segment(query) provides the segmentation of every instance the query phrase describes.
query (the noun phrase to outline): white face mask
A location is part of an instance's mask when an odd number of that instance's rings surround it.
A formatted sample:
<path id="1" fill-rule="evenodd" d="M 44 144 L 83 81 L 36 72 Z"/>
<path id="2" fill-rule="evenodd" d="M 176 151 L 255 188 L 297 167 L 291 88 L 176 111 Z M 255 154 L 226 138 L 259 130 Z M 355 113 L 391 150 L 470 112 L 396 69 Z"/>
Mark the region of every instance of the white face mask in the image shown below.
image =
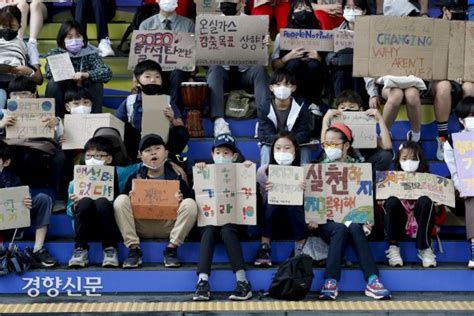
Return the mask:
<path id="1" fill-rule="evenodd" d="M 80 106 L 70 108 L 70 113 L 73 114 L 90 114 L 91 112 L 91 107 L 89 106 L 80 105 Z"/>
<path id="2" fill-rule="evenodd" d="M 106 163 L 105 162 L 104 160 L 100 160 L 93 157 L 89 159 L 86 159 L 85 162 L 88 167 L 89 166 L 102 166 Z"/>
<path id="3" fill-rule="evenodd" d="M 280 165 L 288 166 L 292 164 L 294 160 L 294 155 L 290 153 L 286 152 L 275 152 L 274 154 L 274 158 L 276 162 Z"/>
<path id="4" fill-rule="evenodd" d="M 157 170 L 161 168 L 166 162 L 167 161 L 166 159 L 162 161 L 159 165 L 155 166 L 150 166 L 144 163 L 143 162 L 143 166 L 144 166 L 149 169 L 152 170 Z"/>
<path id="5" fill-rule="evenodd" d="M 325 148 L 324 150 L 327 158 L 328 160 L 333 161 L 340 159 L 342 156 L 342 150 L 339 148 Z"/>
<path id="6" fill-rule="evenodd" d="M 464 120 L 464 124 L 463 124 L 466 130 L 469 131 L 474 131 L 474 117 L 466 117 Z"/>
<path id="7" fill-rule="evenodd" d="M 400 161 L 400 165 L 403 171 L 408 172 L 416 172 L 418 169 L 420 161 L 414 160 L 403 160 L 405 161 Z"/>
<path id="8" fill-rule="evenodd" d="M 291 91 L 292 89 L 288 87 L 284 86 L 278 86 L 274 88 L 273 91 L 274 94 L 277 99 L 284 100 L 288 99 L 291 95 L 292 91 Z"/>
<path id="9" fill-rule="evenodd" d="M 361 10 L 357 9 L 344 9 L 343 15 L 344 19 L 350 23 L 354 23 L 356 18 L 356 16 L 360 16 L 364 13 Z"/>
<path id="10" fill-rule="evenodd" d="M 161 0 L 159 4 L 160 9 L 164 11 L 165 12 L 173 12 L 177 7 L 177 0 Z"/>
<path id="11" fill-rule="evenodd" d="M 231 163 L 233 162 L 232 157 L 230 158 L 219 155 L 214 157 L 213 156 L 214 163 L 217 164 L 222 164 Z"/>

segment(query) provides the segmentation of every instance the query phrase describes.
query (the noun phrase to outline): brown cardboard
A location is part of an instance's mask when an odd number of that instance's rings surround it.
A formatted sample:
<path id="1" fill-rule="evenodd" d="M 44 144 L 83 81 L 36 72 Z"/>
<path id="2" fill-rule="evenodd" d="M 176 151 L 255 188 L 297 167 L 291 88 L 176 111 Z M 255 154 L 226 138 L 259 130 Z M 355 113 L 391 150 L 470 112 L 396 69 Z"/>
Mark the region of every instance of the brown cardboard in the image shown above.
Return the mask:
<path id="1" fill-rule="evenodd" d="M 11 99 L 7 101 L 7 115 L 16 116 L 17 121 L 15 125 L 6 128 L 6 134 L 7 138 L 36 138 L 41 137 L 50 138 L 54 138 L 54 128 L 46 127 L 46 123 L 41 120 L 55 117 L 55 100 L 47 98 L 37 98 L 35 99 Z"/>
<path id="2" fill-rule="evenodd" d="M 332 31 L 319 30 L 313 29 L 280 29 L 280 50 L 291 50 L 297 48 L 303 48 L 308 51 L 312 50 L 324 52 L 330 52 L 334 51 L 334 35 Z"/>
<path id="3" fill-rule="evenodd" d="M 355 37 L 354 31 L 348 30 L 335 30 L 334 32 L 333 30 L 334 38 L 334 51 L 337 52 L 345 48 L 354 48 L 354 35 Z"/>
<path id="4" fill-rule="evenodd" d="M 354 44 L 353 67 L 353 77 L 365 77 L 369 76 L 369 69 L 368 64 L 369 64 L 370 28 L 370 16 L 361 16 L 356 19 L 355 28 Z"/>
<path id="5" fill-rule="evenodd" d="M 364 112 L 359 112 L 344 111 L 342 114 L 334 118 L 332 121 L 336 122 L 339 121 L 345 124 L 351 129 L 354 140 L 351 147 L 358 148 L 377 148 L 377 143 L 376 122 L 375 118 L 369 116 Z"/>
<path id="6" fill-rule="evenodd" d="M 452 21 L 450 25 L 449 55 L 448 62 L 448 78 L 451 80 L 456 80 L 463 77 L 464 71 L 465 38 L 466 23 L 462 21 Z"/>
<path id="7" fill-rule="evenodd" d="M 179 191 L 179 180 L 153 180 L 133 179 L 132 186 L 133 190 L 131 196 L 131 202 L 133 214 L 135 219 L 164 220 L 177 220 L 178 201 L 174 195 Z"/>
<path id="8" fill-rule="evenodd" d="M 465 44 L 464 63 L 464 72 L 463 81 L 474 82 L 474 60 L 473 56 L 474 50 L 474 22 L 466 22 Z"/>
<path id="9" fill-rule="evenodd" d="M 169 107 L 169 96 L 165 95 L 161 95 L 151 96 L 142 94 L 142 104 L 143 108 L 142 117 L 142 135 L 153 133 L 157 134 L 161 136 L 166 143 L 168 139 L 170 125 L 170 121 L 166 118 L 163 112 L 165 108 Z"/>
<path id="10" fill-rule="evenodd" d="M 87 197 L 95 200 L 101 198 L 105 198 L 110 201 L 114 201 L 114 184 L 115 168 L 112 166 L 98 166 L 76 165 L 74 168 L 74 194 L 79 197 Z"/>
<path id="11" fill-rule="evenodd" d="M 30 196 L 29 187 L 27 186 L 16 187 L 6 188 L 0 189 L 0 230 L 15 229 L 17 228 L 28 227 L 31 225 L 30 218 L 30 209 L 27 209 L 23 202 L 25 198 Z"/>

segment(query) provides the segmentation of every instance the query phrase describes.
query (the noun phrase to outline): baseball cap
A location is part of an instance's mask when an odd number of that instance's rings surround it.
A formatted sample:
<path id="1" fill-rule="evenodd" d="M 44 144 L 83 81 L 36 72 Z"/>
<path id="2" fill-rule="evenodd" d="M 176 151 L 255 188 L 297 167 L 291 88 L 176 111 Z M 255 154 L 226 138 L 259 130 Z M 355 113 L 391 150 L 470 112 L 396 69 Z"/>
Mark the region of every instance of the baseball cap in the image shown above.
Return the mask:
<path id="1" fill-rule="evenodd" d="M 214 143 L 212 149 L 213 150 L 217 147 L 226 147 L 230 148 L 233 152 L 238 152 L 235 141 L 235 138 L 230 134 L 220 134 L 222 135 L 218 135 L 214 140 Z"/>
<path id="2" fill-rule="evenodd" d="M 143 136 L 139 144 L 139 151 L 141 152 L 151 146 L 156 145 L 161 145 L 165 146 L 165 143 L 161 136 L 160 136 L 156 134 L 148 134 L 144 136 Z"/>

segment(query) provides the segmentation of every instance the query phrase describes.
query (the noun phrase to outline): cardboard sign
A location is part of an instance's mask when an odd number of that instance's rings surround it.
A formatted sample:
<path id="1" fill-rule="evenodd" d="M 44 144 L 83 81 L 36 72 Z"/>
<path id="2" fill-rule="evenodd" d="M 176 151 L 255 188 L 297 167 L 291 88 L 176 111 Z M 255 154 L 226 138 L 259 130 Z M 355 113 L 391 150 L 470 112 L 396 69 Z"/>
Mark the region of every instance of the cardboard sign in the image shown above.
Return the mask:
<path id="1" fill-rule="evenodd" d="M 204 14 L 222 14 L 219 8 L 219 6 L 216 0 L 194 0 L 194 1 L 196 5 L 196 13 L 197 15 Z"/>
<path id="2" fill-rule="evenodd" d="M 377 137 L 376 126 L 377 122 L 374 118 L 369 116 L 364 112 L 352 112 L 344 111 L 341 115 L 333 118 L 333 122 L 339 121 L 345 124 L 351 129 L 354 141 L 352 146 L 355 148 L 377 148 Z"/>
<path id="3" fill-rule="evenodd" d="M 199 209 L 198 216 L 198 226 L 221 226 L 229 223 L 241 225 L 256 225 L 256 168 L 254 164 L 248 168 L 241 164 L 212 164 L 203 169 L 193 167 L 194 185 L 196 200 Z"/>
<path id="4" fill-rule="evenodd" d="M 74 194 L 80 197 L 87 197 L 95 200 L 101 198 L 105 198 L 110 201 L 114 201 L 114 167 L 110 166 L 96 166 L 76 165 L 74 168 Z"/>
<path id="5" fill-rule="evenodd" d="M 354 31 L 348 30 L 335 30 L 337 31 L 333 31 L 334 37 L 334 51 L 337 52 L 343 49 L 348 48 L 353 48 L 354 46 Z"/>
<path id="6" fill-rule="evenodd" d="M 449 20 L 424 18 L 417 19 L 410 17 L 364 16 L 356 18 L 355 27 L 354 62 L 353 77 L 376 77 L 388 75 L 403 76 L 413 75 L 426 80 L 443 80 L 447 78 L 448 72 L 448 53 L 450 26 Z"/>
<path id="7" fill-rule="evenodd" d="M 263 16 L 231 16 L 209 15 L 199 15 L 196 20 L 196 65 L 253 65 L 258 64 L 267 65 L 268 61 L 268 48 L 263 42 L 265 37 L 268 33 L 269 25 L 269 19 L 267 15 Z"/>
<path id="8" fill-rule="evenodd" d="M 163 112 L 165 108 L 169 107 L 169 96 L 165 95 L 161 95 L 151 96 L 142 94 L 142 104 L 143 108 L 142 117 L 142 135 L 146 135 L 152 133 L 159 134 L 163 139 L 166 143 L 168 139 L 170 125 L 170 121 L 166 118 Z"/>
<path id="9" fill-rule="evenodd" d="M 329 164 L 311 164 L 305 166 L 305 177 L 306 187 L 304 203 L 305 213 L 305 217 L 307 221 L 313 221 L 320 224 L 326 223 L 328 219 L 336 222 L 343 223 L 350 221 L 356 223 L 374 223 L 374 217 L 372 167 L 370 163 L 331 163 Z"/>
<path id="10" fill-rule="evenodd" d="M 50 68 L 54 81 L 58 82 L 61 81 L 72 79 L 76 71 L 75 70 L 72 63 L 68 53 L 60 54 L 49 56 L 47 58 L 48 64 Z"/>
<path id="11" fill-rule="evenodd" d="M 315 29 L 280 29 L 280 50 L 290 50 L 302 47 L 307 50 L 313 50 L 323 52 L 330 52 L 334 51 L 334 36 L 332 31 L 319 30 Z"/>
<path id="12" fill-rule="evenodd" d="M 124 138 L 124 123 L 113 115 L 109 113 L 95 114 L 66 114 L 64 120 L 64 135 L 65 141 L 62 145 L 62 150 L 75 149 L 83 149 L 88 140 L 93 137 L 94 133 L 98 128 L 105 127 L 112 127 L 118 130 L 123 140 Z"/>
<path id="13" fill-rule="evenodd" d="M 273 184 L 273 189 L 268 192 L 268 204 L 275 205 L 303 205 L 303 191 L 300 184 L 304 181 L 304 168 L 302 167 L 289 166 L 269 165 L 268 177 L 268 181 Z"/>
<path id="14" fill-rule="evenodd" d="M 132 179 L 132 185 L 133 191 L 131 197 L 131 202 L 133 213 L 135 219 L 169 220 L 177 220 L 178 201 L 175 196 L 176 192 L 178 192 L 180 184 L 178 180 L 152 180 Z"/>
<path id="15" fill-rule="evenodd" d="M 185 71 L 193 71 L 195 68 L 195 41 L 194 34 L 183 32 L 177 32 L 162 30 L 156 30 L 152 31 L 133 31 L 130 52 L 129 56 L 128 69 L 133 70 L 137 63 L 148 59 L 153 60 L 159 63 L 164 71 L 171 71 L 177 69 Z"/>
<path id="16" fill-rule="evenodd" d="M 30 220 L 30 211 L 24 204 L 24 199 L 30 195 L 28 186 L 22 186 L 18 187 L 15 187 L 0 189 L 0 230 L 14 229 L 18 228 L 29 227 L 31 223 Z"/>
<path id="17" fill-rule="evenodd" d="M 474 50 L 474 22 L 458 21 L 451 21 L 449 48 L 449 58 L 448 79 L 453 80 L 464 79 L 462 80 L 470 82 L 474 81 L 474 62 L 472 59 L 472 53 Z"/>
<path id="18" fill-rule="evenodd" d="M 427 173 L 411 173 L 400 171 L 377 171 L 376 176 L 376 196 L 378 200 L 385 200 L 392 196 L 395 196 L 400 199 L 415 200 L 423 196 L 427 196 L 435 202 L 451 207 L 455 207 L 455 197 L 453 181 L 439 176 Z"/>
<path id="19" fill-rule="evenodd" d="M 54 138 L 54 128 L 46 127 L 46 123 L 41 120 L 55 117 L 55 99 L 48 99 L 38 98 L 36 99 L 11 99 L 7 101 L 7 111 L 8 115 L 16 116 L 16 124 L 13 126 L 6 127 L 6 132 L 7 138 L 36 138 L 41 137 L 50 138 Z"/>
<path id="20" fill-rule="evenodd" d="M 463 132 L 461 133 L 456 133 L 452 134 L 453 141 L 454 147 L 454 153 L 456 165 L 458 173 L 457 173 L 459 181 L 460 188 L 459 189 L 461 197 L 474 197 L 474 132 Z"/>

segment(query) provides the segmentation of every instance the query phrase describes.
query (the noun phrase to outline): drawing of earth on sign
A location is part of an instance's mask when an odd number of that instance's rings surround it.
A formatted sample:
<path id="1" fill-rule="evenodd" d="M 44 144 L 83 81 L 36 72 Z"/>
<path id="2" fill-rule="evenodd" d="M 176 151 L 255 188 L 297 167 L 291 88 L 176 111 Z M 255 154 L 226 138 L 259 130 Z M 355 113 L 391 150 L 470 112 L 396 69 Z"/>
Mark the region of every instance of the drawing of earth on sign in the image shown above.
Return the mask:
<path id="1" fill-rule="evenodd" d="M 45 111 L 50 111 L 52 107 L 52 103 L 49 101 L 44 101 L 41 105 L 42 109 Z"/>
<path id="2" fill-rule="evenodd" d="M 373 213 L 373 207 L 371 206 L 361 206 L 361 207 L 351 210 L 345 217 L 342 222 L 343 223 L 347 221 L 351 221 L 357 223 L 372 223 L 374 222 Z"/>
<path id="3" fill-rule="evenodd" d="M 16 101 L 12 100 L 13 101 L 9 101 L 7 105 L 7 109 L 10 111 L 16 111 L 18 108 L 18 103 Z"/>

